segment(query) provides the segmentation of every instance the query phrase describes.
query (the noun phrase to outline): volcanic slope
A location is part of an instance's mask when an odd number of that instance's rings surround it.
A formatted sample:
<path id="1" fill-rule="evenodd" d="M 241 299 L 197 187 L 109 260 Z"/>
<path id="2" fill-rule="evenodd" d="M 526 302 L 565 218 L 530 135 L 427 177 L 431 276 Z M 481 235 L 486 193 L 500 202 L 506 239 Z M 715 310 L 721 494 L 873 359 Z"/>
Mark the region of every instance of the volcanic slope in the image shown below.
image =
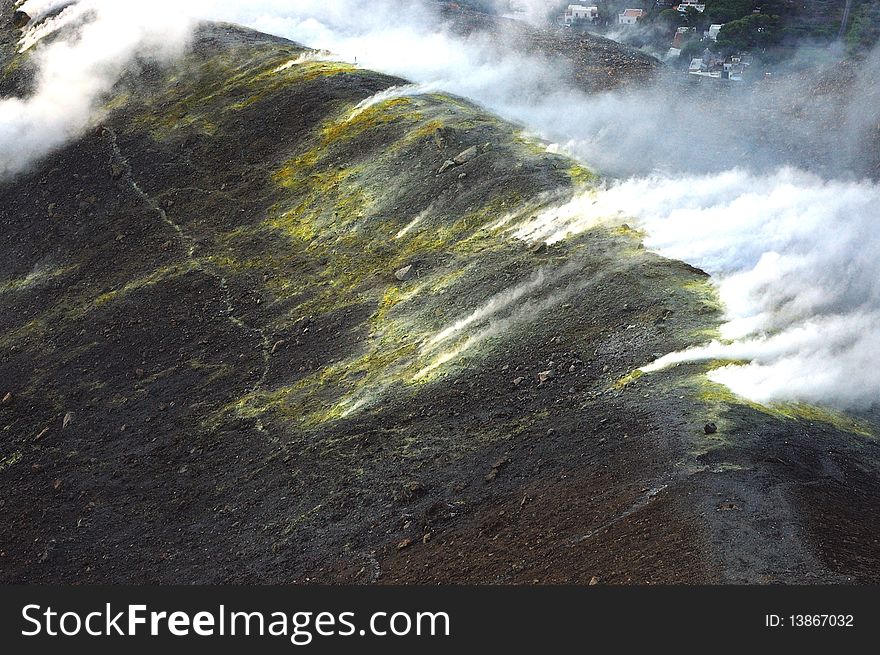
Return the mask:
<path id="1" fill-rule="evenodd" d="M 713 337 L 721 317 L 712 286 L 703 272 L 645 251 L 640 234 L 621 223 L 604 225 L 548 247 L 517 239 L 512 228 L 597 183 L 593 174 L 466 101 L 441 94 L 411 95 L 391 90 L 407 82 L 325 59 L 292 43 L 224 24 L 201 28 L 189 55 L 169 68 L 143 67 L 117 86 L 100 125 L 24 174 L 0 184 L 0 535 L 0 582 L 108 583 L 473 582 L 484 583 L 877 582 L 878 451 L 870 427 L 810 407 L 753 407 L 705 381 L 705 367 L 687 366 L 641 378 L 631 372 L 662 355 Z"/>

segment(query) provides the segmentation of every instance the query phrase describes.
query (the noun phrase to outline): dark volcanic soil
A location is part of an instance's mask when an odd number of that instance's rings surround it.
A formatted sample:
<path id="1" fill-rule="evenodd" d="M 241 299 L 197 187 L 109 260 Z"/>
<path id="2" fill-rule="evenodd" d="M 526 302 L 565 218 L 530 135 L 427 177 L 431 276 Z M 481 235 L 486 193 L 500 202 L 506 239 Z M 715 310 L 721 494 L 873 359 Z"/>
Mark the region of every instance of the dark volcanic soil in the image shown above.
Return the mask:
<path id="1" fill-rule="evenodd" d="M 388 100 L 354 112 L 357 104 L 402 81 L 340 64 L 299 60 L 301 47 L 226 25 L 203 28 L 190 55 L 174 67 L 134 72 L 116 91 L 103 123 L 29 172 L 0 185 L 0 517 L 0 583 L 256 583 L 322 582 L 637 583 L 878 581 L 878 449 L 868 427 L 812 408 L 751 408 L 706 381 L 703 368 L 687 367 L 640 378 L 630 373 L 659 355 L 705 340 L 720 320 L 717 302 L 704 273 L 644 251 L 637 233 L 623 225 L 603 226 L 545 248 L 518 239 L 507 229 L 595 184 L 590 173 L 459 98 L 440 95 Z M 458 166 L 443 164 L 470 150 Z"/>

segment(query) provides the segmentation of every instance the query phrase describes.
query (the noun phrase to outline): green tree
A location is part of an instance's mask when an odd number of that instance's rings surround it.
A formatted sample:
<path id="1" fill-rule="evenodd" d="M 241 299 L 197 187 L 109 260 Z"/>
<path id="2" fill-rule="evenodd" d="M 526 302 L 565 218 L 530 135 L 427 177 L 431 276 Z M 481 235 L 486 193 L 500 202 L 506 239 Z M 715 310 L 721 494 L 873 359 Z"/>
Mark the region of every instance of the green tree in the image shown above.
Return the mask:
<path id="1" fill-rule="evenodd" d="M 656 23 L 661 29 L 672 30 L 684 25 L 685 21 L 684 16 L 678 11 L 671 9 L 667 9 L 660 12 L 656 19 Z"/>
<path id="2" fill-rule="evenodd" d="M 763 49 L 776 43 L 779 37 L 779 18 L 760 14 L 752 14 L 744 18 L 726 23 L 721 29 L 717 38 L 717 49 L 723 52 L 728 52 L 757 49 Z"/>
<path id="3" fill-rule="evenodd" d="M 847 46 L 853 51 L 868 49 L 874 46 L 880 39 L 880 1 L 874 1 L 863 4 L 855 13 L 846 36 Z"/>
<path id="4" fill-rule="evenodd" d="M 687 26 L 698 28 L 705 22 L 703 14 L 693 7 L 687 7 L 684 14 L 684 21 Z"/>
<path id="5" fill-rule="evenodd" d="M 751 14 L 754 8 L 755 4 L 754 0 L 706 0 L 706 4 L 705 17 L 708 24 L 724 24 L 741 19 Z"/>

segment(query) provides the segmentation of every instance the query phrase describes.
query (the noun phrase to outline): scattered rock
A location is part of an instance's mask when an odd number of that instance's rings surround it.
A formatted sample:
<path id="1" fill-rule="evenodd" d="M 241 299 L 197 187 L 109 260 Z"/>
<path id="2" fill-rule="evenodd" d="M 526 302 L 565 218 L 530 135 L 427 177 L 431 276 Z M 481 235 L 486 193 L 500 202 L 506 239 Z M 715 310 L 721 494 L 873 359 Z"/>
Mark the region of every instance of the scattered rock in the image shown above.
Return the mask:
<path id="1" fill-rule="evenodd" d="M 705 425 L 704 430 L 706 435 L 715 435 L 718 431 L 718 426 L 714 423 L 709 423 Z"/>
<path id="2" fill-rule="evenodd" d="M 63 481 L 60 479 L 56 479 L 53 483 L 53 488 L 56 492 L 61 490 L 63 486 Z"/>
<path id="3" fill-rule="evenodd" d="M 35 438 L 35 441 L 39 441 L 43 438 L 49 433 L 50 429 L 49 427 L 45 427 Z"/>
<path id="4" fill-rule="evenodd" d="M 496 462 L 493 466 L 493 470 L 501 470 L 505 468 L 509 465 L 511 461 L 510 457 L 504 457 Z"/>
<path id="5" fill-rule="evenodd" d="M 548 249 L 547 243 L 542 241 L 534 246 L 530 249 L 533 254 L 541 254 L 545 253 Z"/>
<path id="6" fill-rule="evenodd" d="M 408 538 L 398 543 L 397 548 L 400 551 L 404 550 L 408 548 L 413 545 L 413 540 L 410 538 Z"/>
<path id="7" fill-rule="evenodd" d="M 427 524 L 432 524 L 451 518 L 455 516 L 454 508 L 448 503 L 441 501 L 437 501 L 429 506 L 424 512 L 424 519 Z M 465 489 L 462 487 L 455 493 L 460 493 Z"/>
<path id="8" fill-rule="evenodd" d="M 62 425 L 62 429 L 65 429 L 71 425 L 74 419 L 75 415 L 71 412 L 67 412 L 63 419 Z"/>
<path id="9" fill-rule="evenodd" d="M 515 387 L 519 387 L 521 385 L 525 382 L 525 378 L 523 377 L 519 377 L 513 380 L 513 384 Z"/>
<path id="10" fill-rule="evenodd" d="M 422 539 L 422 543 L 425 544 L 429 543 L 432 538 L 432 534 L 431 533 L 426 533 L 423 537 Z"/>
<path id="11" fill-rule="evenodd" d="M 469 148 L 462 152 L 453 159 L 453 163 L 456 165 L 461 165 L 471 161 L 477 157 L 480 153 L 478 147 L 474 146 Z"/>
<path id="12" fill-rule="evenodd" d="M 21 29 L 25 27 L 31 20 L 31 18 L 26 12 L 18 10 L 14 13 L 12 21 L 13 27 L 16 29 Z"/>
<path id="13" fill-rule="evenodd" d="M 395 272 L 395 276 L 398 281 L 404 282 L 409 280 L 412 276 L 414 269 L 413 265 L 409 265 L 403 268 L 402 268 Z"/>
<path id="14" fill-rule="evenodd" d="M 500 472 L 504 469 L 509 465 L 511 461 L 509 457 L 504 457 L 496 462 L 492 467 L 491 471 L 485 476 L 485 480 L 487 483 L 495 480 Z"/>
<path id="15" fill-rule="evenodd" d="M 734 503 L 731 502 L 727 503 L 723 503 L 719 505 L 716 509 L 717 512 L 741 511 L 741 507 Z"/>
<path id="16" fill-rule="evenodd" d="M 410 498 L 417 498 L 425 495 L 427 491 L 425 487 L 419 481 L 414 481 L 407 484 L 405 489 L 406 495 Z"/>
<path id="17" fill-rule="evenodd" d="M 538 379 L 540 383 L 544 383 L 551 380 L 555 378 L 555 371 L 551 370 L 547 370 L 538 374 Z"/>
<path id="18" fill-rule="evenodd" d="M 433 134 L 433 140 L 436 146 L 440 151 L 445 150 L 447 143 L 445 132 L 444 128 L 437 128 Z"/>
<path id="19" fill-rule="evenodd" d="M 11 404 L 13 400 L 13 396 L 11 392 L 9 392 L 3 397 L 2 402 L 2 406 L 7 406 Z"/>
<path id="20" fill-rule="evenodd" d="M 447 160 L 441 167 L 438 172 L 438 174 L 442 174 L 452 168 L 456 166 L 455 162 L 451 160 Z"/>
<path id="21" fill-rule="evenodd" d="M 596 586 L 600 584 L 600 580 L 597 576 L 593 576 L 589 582 L 589 586 Z"/>
<path id="22" fill-rule="evenodd" d="M 273 355 L 277 353 L 280 348 L 284 345 L 285 345 L 285 341 L 281 340 L 275 343 L 272 348 L 271 353 Z"/>

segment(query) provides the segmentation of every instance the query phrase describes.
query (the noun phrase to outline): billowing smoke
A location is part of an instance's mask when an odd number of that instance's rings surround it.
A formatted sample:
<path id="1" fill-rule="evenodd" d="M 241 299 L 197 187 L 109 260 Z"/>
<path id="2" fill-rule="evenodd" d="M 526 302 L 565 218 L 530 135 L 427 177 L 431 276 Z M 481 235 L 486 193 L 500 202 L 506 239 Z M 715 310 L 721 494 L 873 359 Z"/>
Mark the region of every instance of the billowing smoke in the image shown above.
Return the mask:
<path id="1" fill-rule="evenodd" d="M 555 0 L 512 0 L 506 3 L 509 14 L 533 24 L 540 25 L 545 24 L 548 18 L 555 14 L 560 14 L 566 3 Z M 497 4 L 502 5 L 503 0 Z"/>
<path id="2" fill-rule="evenodd" d="M 353 0 L 263 0 L 245 3 L 238 0 L 186 0 L 191 12 L 206 17 L 232 21 L 336 53 L 341 58 L 473 99 L 502 116 L 521 123 L 606 174 L 622 177 L 655 173 L 719 172 L 736 167 L 771 171 L 783 165 L 801 166 L 805 163 L 827 176 L 880 171 L 880 154 L 865 149 L 867 143 L 880 143 L 878 113 L 880 90 L 874 81 L 880 76 L 880 50 L 855 71 L 830 68 L 820 75 L 814 72 L 764 80 L 752 86 L 737 85 L 696 87 L 671 71 L 663 71 L 654 85 L 590 94 L 576 84 L 571 62 L 536 51 L 518 32 L 506 36 L 503 22 L 492 34 L 474 33 L 463 36 L 445 26 L 434 2 L 374 0 L 367 5 Z M 536 16 L 557 4 L 536 0 L 519 4 Z M 577 49 L 577 40 L 561 40 L 559 49 Z"/>
<path id="3" fill-rule="evenodd" d="M 95 12 L 76 37 L 34 45 L 42 66 L 36 94 L 30 99 L 0 101 L 0 174 L 20 169 L 32 156 L 61 144 L 91 122 L 101 99 L 134 53 L 168 54 L 161 44 L 183 44 L 188 16 L 232 21 L 337 53 L 340 58 L 410 79 L 417 86 L 394 89 L 394 94 L 439 88 L 466 96 L 523 125 L 596 168 L 623 180 L 511 230 L 519 238 L 555 240 L 605 220 L 639 221 L 648 231 L 648 247 L 704 268 L 714 276 L 728 313 L 723 341 L 666 357 L 649 369 L 684 361 L 716 359 L 744 360 L 748 364 L 717 369 L 711 376 L 744 396 L 763 402 L 795 399 L 850 408 L 875 406 L 880 395 L 880 301 L 878 294 L 880 187 L 859 177 L 877 173 L 880 53 L 874 53 L 841 84 L 842 72 L 763 81 L 755 86 L 694 89 L 667 74 L 646 88 L 590 94 L 575 86 L 570 66 L 519 47 L 494 35 L 462 36 L 442 25 L 435 3 L 339 0 L 182 0 L 160 10 L 155 2 L 81 1 Z M 536 16 L 548 3 L 536 1 L 519 4 Z M 28 0 L 27 8 L 57 3 Z"/>
<path id="4" fill-rule="evenodd" d="M 168 0 L 153 0 L 149 3 L 123 2 L 116 0 L 85 0 L 64 9 L 56 16 L 26 29 L 21 44 L 22 49 L 33 48 L 38 70 L 34 93 L 27 98 L 0 98 L 0 178 L 19 172 L 41 157 L 82 133 L 95 119 L 102 98 L 118 80 L 130 60 L 136 53 L 145 56 L 166 58 L 180 52 L 190 31 L 190 25 L 183 20 L 168 21 L 175 3 Z M 56 0 L 26 0 L 20 8 L 36 20 L 66 5 Z"/>
<path id="5" fill-rule="evenodd" d="M 286 37 L 309 46 L 331 51 L 341 58 L 368 68 L 398 75 L 416 82 L 473 99 L 508 117 L 531 124 L 532 108 L 555 91 L 568 90 L 564 72 L 539 55 L 497 50 L 493 35 L 476 34 L 466 37 L 453 35 L 440 18 L 436 3 L 389 0 L 372 0 L 369 5 L 351 0 L 301 0 L 293 4 L 279 0 L 243 3 L 236 0 L 219 0 L 208 3 L 190 0 L 191 11 L 205 17 L 241 23 L 258 30 Z"/>
<path id="6" fill-rule="evenodd" d="M 749 363 L 716 369 L 709 376 L 741 395 L 760 402 L 795 400 L 853 409 L 871 408 L 880 398 L 880 262 L 876 255 L 880 250 L 880 186 L 871 182 L 828 181 L 801 171 L 786 168 L 766 177 L 736 170 L 709 176 L 644 177 L 616 183 L 596 196 L 591 193 L 535 217 L 516 231 L 518 238 L 555 242 L 606 221 L 630 220 L 635 216 L 648 234 L 646 246 L 666 256 L 694 263 L 713 275 L 728 316 L 721 330 L 722 341 L 665 357 L 644 369 L 651 372 L 680 362 L 726 360 Z"/>

